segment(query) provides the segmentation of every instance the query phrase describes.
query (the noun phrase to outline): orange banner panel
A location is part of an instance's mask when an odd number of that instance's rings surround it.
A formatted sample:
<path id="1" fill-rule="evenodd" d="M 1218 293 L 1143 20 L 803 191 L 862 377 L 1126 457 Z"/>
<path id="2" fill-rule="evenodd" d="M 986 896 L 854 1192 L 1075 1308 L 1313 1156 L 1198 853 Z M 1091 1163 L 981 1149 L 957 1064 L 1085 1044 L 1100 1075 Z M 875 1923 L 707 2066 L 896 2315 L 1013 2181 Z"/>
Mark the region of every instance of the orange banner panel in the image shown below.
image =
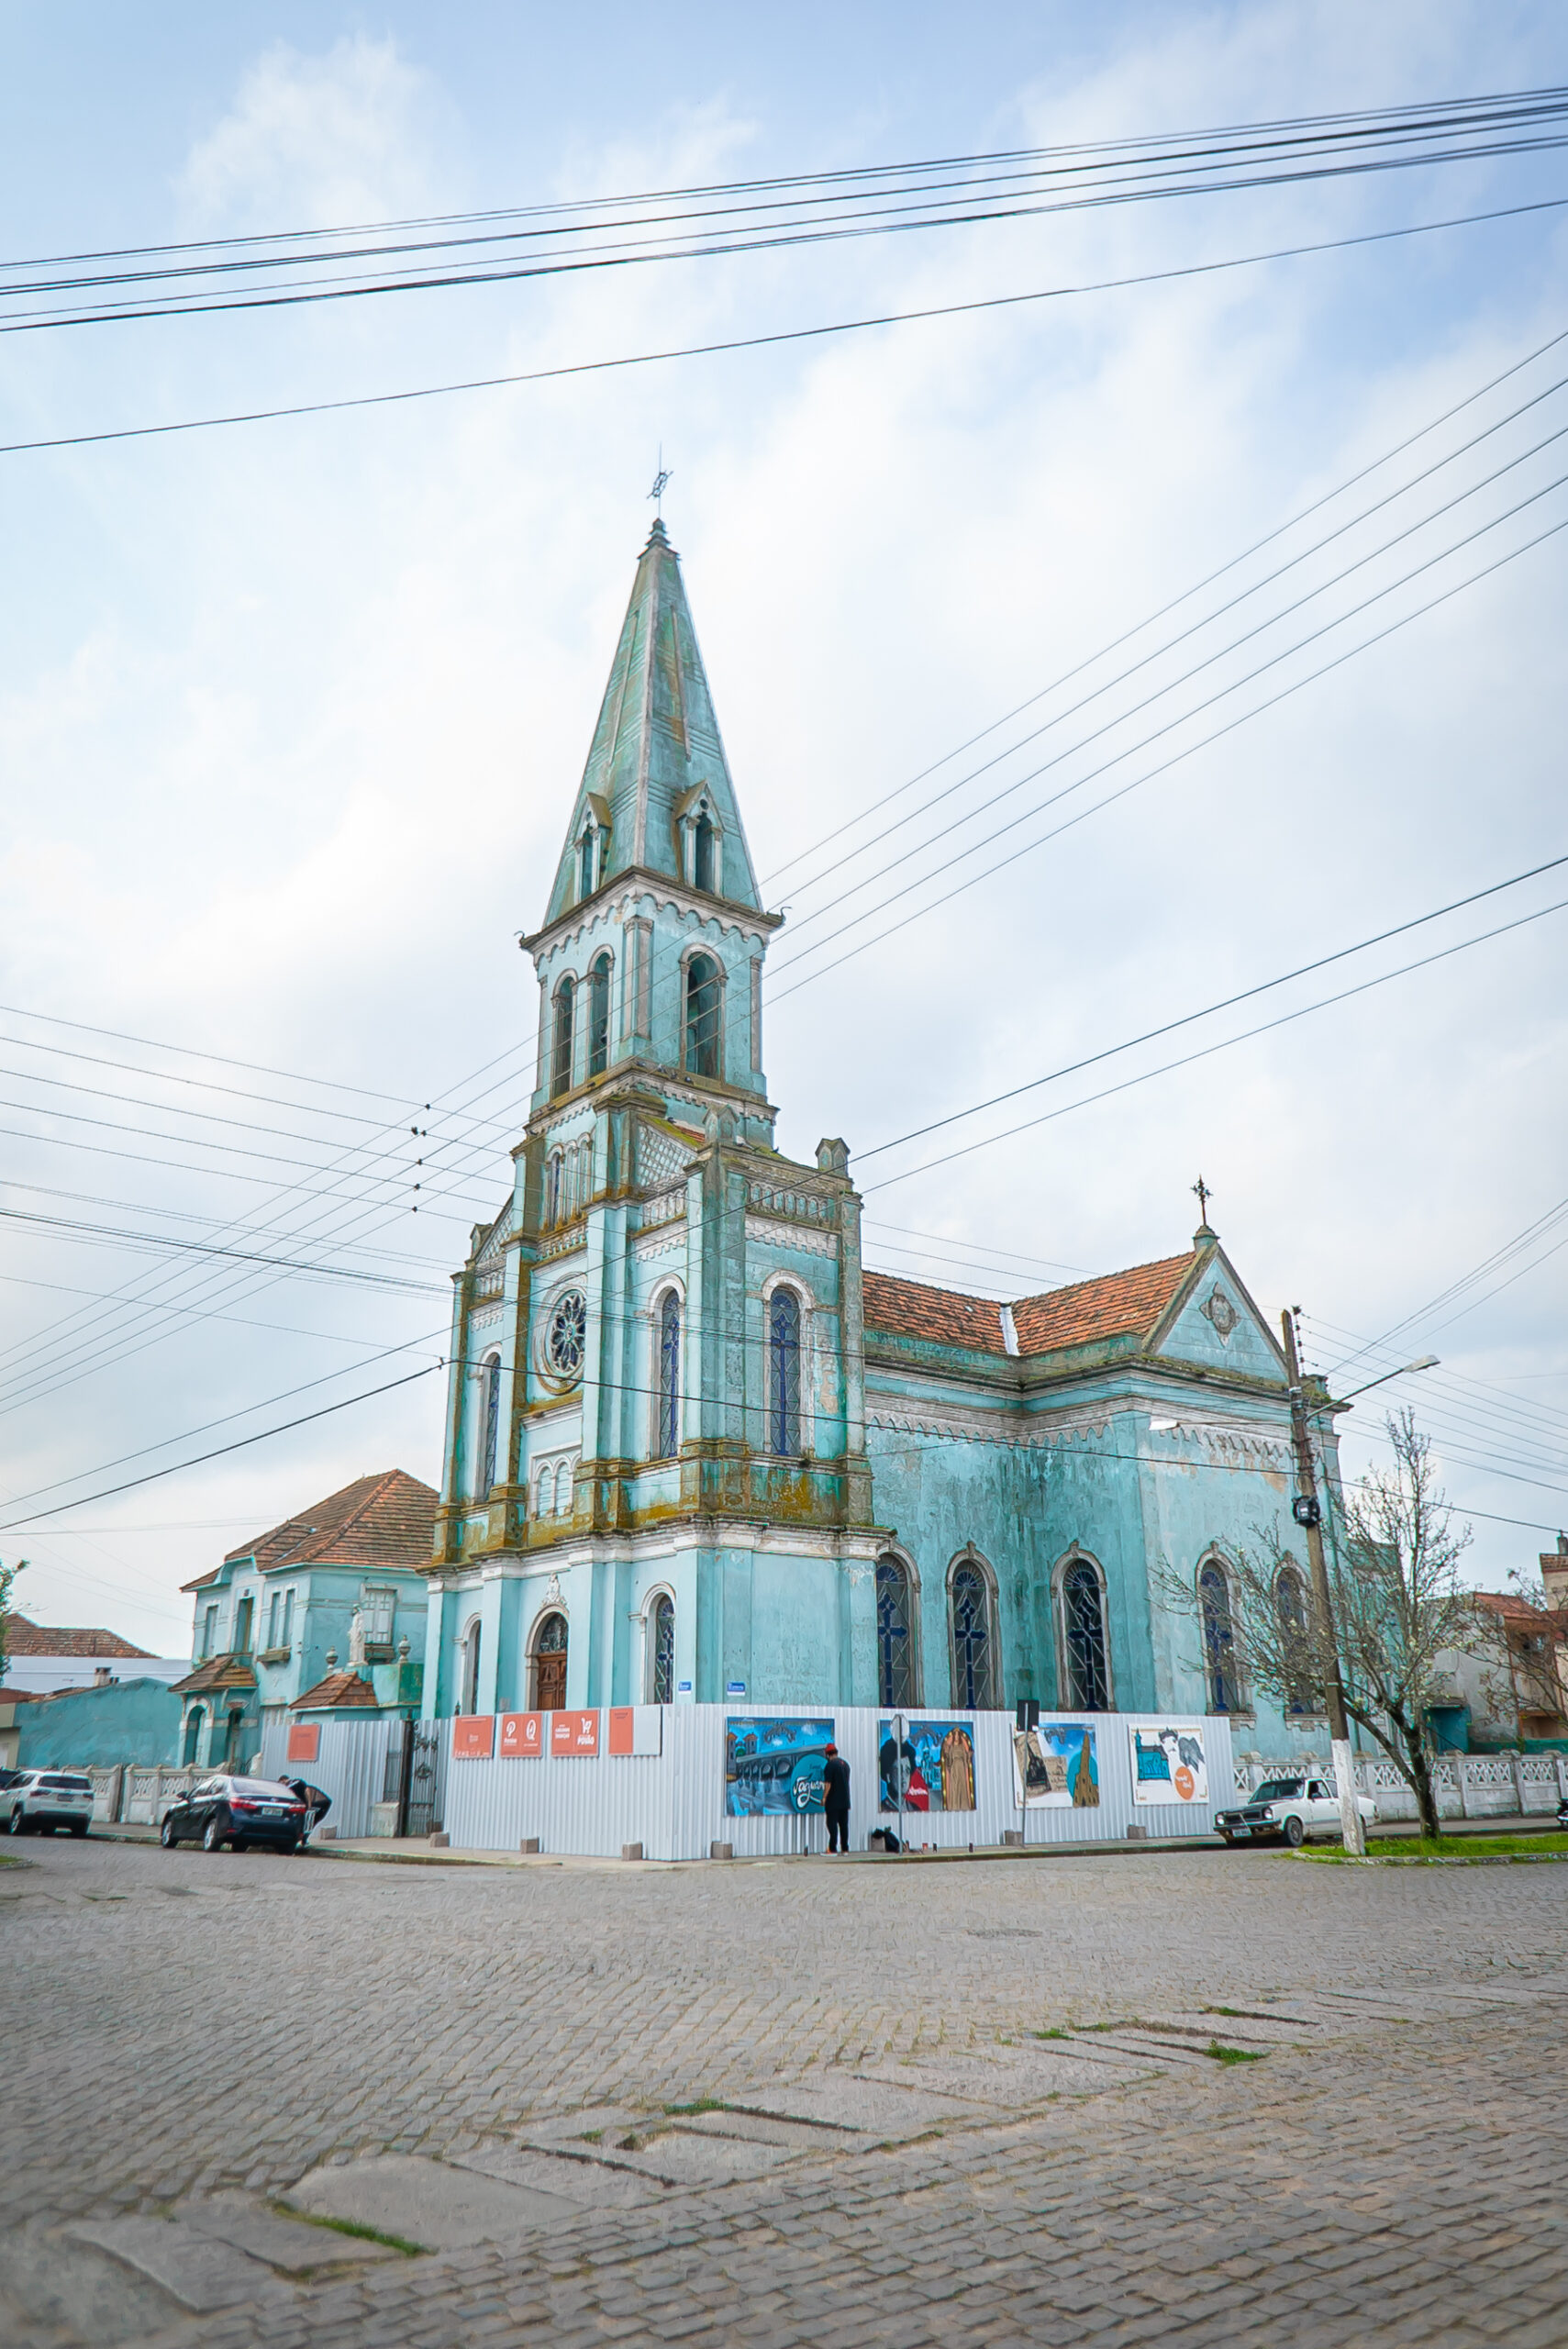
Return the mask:
<path id="1" fill-rule="evenodd" d="M 504 1714 L 500 1718 L 501 1724 L 499 1750 L 503 1758 L 538 1758 L 543 1753 L 545 1742 L 544 1727 L 546 1715 L 537 1711 Z"/>
<path id="2" fill-rule="evenodd" d="M 631 1707 L 610 1708 L 608 1721 L 608 1753 L 613 1756 L 630 1756 L 634 1751 L 634 1710 Z"/>
<path id="3" fill-rule="evenodd" d="M 290 1726 L 287 1737 L 286 1758 L 289 1762 L 314 1763 L 319 1759 L 320 1724 L 294 1723 Z"/>
<path id="4" fill-rule="evenodd" d="M 490 1758 L 494 1750 L 495 1716 L 459 1716 L 454 1720 L 452 1747 L 453 1758 Z"/>
<path id="5" fill-rule="evenodd" d="M 556 1757 L 581 1757 L 596 1756 L 599 1750 L 599 1712 L 595 1711 L 557 1711 L 550 1715 L 550 1753 Z"/>

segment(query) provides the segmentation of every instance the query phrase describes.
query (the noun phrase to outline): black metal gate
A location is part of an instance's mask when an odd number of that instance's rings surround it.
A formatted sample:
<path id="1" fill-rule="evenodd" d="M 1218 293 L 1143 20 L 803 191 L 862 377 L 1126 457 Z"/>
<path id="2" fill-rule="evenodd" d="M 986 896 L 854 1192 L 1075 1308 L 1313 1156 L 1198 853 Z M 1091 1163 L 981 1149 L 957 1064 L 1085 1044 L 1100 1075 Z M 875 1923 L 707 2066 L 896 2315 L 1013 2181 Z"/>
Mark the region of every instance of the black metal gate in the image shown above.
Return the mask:
<path id="1" fill-rule="evenodd" d="M 427 1721 L 406 1721 L 400 1751 L 395 1744 L 388 1749 L 387 1765 L 389 1787 L 395 1766 L 398 1774 L 398 1784 L 384 1798 L 399 1800 L 399 1834 L 410 1837 L 425 1837 L 442 1825 L 441 1741 L 438 1723 Z"/>

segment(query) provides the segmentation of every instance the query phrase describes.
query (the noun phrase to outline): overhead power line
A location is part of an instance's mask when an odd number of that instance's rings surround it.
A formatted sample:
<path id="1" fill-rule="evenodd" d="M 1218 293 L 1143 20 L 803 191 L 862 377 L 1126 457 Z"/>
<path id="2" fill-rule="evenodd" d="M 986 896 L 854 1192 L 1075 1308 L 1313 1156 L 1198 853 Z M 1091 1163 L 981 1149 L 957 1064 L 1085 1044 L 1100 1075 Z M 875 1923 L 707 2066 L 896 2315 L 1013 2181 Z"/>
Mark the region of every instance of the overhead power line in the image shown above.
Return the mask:
<path id="1" fill-rule="evenodd" d="M 1196 278 L 1269 262 L 1356 248 L 1563 208 L 1568 196 L 1559 196 L 1349 236 L 1296 243 L 1233 257 L 1014 294 L 882 313 L 791 329 L 784 329 L 376 394 L 234 411 L 156 424 L 115 428 L 0 443 L 0 455 L 102 444 L 373 407 L 610 372 L 688 359 L 813 340 L 893 326 L 1000 310 L 1092 294 Z"/>

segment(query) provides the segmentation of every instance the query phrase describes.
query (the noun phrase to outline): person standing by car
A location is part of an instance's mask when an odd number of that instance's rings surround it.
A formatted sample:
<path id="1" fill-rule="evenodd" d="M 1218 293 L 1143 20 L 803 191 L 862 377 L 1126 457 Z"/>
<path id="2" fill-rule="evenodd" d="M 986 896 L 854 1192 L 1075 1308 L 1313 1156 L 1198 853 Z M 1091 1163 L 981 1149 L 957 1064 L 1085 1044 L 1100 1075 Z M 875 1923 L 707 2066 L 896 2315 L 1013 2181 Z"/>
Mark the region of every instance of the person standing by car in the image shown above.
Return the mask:
<path id="1" fill-rule="evenodd" d="M 828 1834 L 828 1852 L 847 1854 L 851 1795 L 851 1767 L 840 1753 L 836 1744 L 830 1743 L 826 1747 L 824 1810 Z"/>
<path id="2" fill-rule="evenodd" d="M 301 1833 L 299 1847 L 301 1851 L 307 1849 L 309 1835 L 327 1815 L 331 1807 L 331 1798 L 322 1790 L 298 1778 L 284 1781 L 306 1809 L 306 1820 Z"/>

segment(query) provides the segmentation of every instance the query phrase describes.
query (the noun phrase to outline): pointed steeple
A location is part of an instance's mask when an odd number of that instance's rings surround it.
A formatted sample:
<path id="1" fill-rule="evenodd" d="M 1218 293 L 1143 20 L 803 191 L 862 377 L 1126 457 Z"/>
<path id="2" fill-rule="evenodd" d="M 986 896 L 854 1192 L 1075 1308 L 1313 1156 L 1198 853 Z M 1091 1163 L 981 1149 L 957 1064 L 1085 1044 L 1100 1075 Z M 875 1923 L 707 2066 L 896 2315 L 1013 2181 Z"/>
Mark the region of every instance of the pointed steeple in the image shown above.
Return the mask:
<path id="1" fill-rule="evenodd" d="M 680 572 L 661 519 L 656 518 L 639 559 L 614 661 L 545 918 L 546 927 L 616 875 L 639 867 L 760 912 L 761 900 Z"/>

